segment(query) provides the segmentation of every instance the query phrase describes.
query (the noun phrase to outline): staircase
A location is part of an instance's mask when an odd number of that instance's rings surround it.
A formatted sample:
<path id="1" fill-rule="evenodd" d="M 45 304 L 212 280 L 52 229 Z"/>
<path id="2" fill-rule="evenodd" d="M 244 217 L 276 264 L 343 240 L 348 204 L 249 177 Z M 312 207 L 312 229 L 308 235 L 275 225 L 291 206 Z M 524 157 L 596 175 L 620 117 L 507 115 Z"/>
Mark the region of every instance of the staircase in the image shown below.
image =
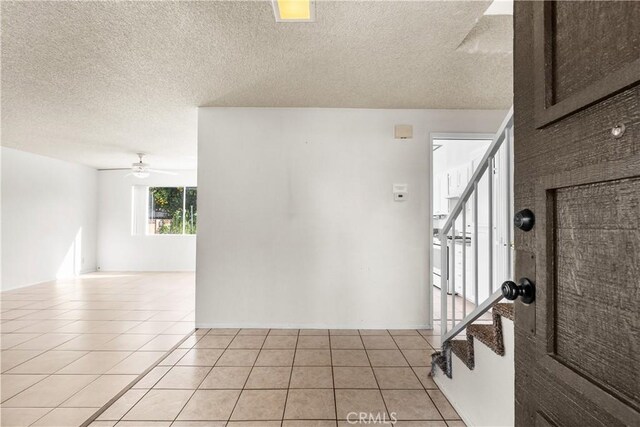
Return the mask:
<path id="1" fill-rule="evenodd" d="M 481 427 L 513 426 L 515 419 L 515 408 L 514 404 L 515 386 L 513 304 L 497 303 L 492 307 L 491 324 L 473 323 L 467 327 L 465 331 L 446 343 L 442 350 L 433 355 L 433 379 L 467 425 Z"/>
<path id="2" fill-rule="evenodd" d="M 474 344 L 475 340 L 479 341 L 490 349 L 499 356 L 504 356 L 505 352 L 502 327 L 502 317 L 514 321 L 513 303 L 496 303 L 492 308 L 492 324 L 471 324 L 466 327 L 466 339 L 452 339 L 443 343 L 442 350 L 432 354 L 432 369 L 439 367 L 447 376 L 448 378 L 452 378 L 451 359 L 451 353 L 456 356 L 472 371 L 475 367 L 475 359 Z M 432 371 L 432 375 L 436 372 Z"/>
<path id="3" fill-rule="evenodd" d="M 513 273 L 513 166 L 513 107 L 507 115 L 469 182 L 439 233 L 441 248 L 441 350 L 432 354 L 432 377 L 468 425 L 512 425 L 514 410 L 504 406 L 504 401 L 513 401 L 513 325 L 514 315 L 513 304 L 501 302 L 503 294 L 498 284 L 512 279 Z M 459 304 L 456 310 L 456 298 Z"/>

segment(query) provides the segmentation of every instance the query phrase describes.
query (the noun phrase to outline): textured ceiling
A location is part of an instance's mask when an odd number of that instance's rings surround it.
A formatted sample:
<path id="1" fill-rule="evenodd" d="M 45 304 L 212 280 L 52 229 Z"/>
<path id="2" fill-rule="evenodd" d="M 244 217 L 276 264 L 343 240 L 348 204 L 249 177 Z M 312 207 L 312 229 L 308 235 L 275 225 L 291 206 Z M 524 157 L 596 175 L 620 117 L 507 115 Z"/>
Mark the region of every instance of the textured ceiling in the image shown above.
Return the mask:
<path id="1" fill-rule="evenodd" d="M 490 1 L 316 2 L 316 23 L 275 23 L 270 2 L 229 2 L 225 1 L 167 2 L 12 2 L 2 1 L 2 145 L 104 168 L 129 166 L 138 150 L 149 153 L 147 161 L 156 167 L 179 168 L 196 167 L 197 106 L 220 106 L 507 109 L 512 101 L 511 17 L 482 17 Z"/>

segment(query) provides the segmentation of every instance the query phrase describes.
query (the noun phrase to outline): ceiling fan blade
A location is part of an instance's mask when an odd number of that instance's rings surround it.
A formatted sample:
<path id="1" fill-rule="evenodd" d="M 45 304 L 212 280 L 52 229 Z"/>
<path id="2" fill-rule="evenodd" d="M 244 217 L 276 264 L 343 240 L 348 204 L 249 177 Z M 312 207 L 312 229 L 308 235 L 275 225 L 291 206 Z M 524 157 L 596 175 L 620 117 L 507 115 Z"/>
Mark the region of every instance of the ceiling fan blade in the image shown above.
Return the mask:
<path id="1" fill-rule="evenodd" d="M 101 168 L 97 170 L 99 171 L 118 171 L 131 170 L 130 166 L 129 168 Z"/>
<path id="2" fill-rule="evenodd" d="M 162 174 L 171 175 L 177 175 L 177 173 L 175 172 L 161 170 L 153 169 L 147 169 L 149 172 Z"/>

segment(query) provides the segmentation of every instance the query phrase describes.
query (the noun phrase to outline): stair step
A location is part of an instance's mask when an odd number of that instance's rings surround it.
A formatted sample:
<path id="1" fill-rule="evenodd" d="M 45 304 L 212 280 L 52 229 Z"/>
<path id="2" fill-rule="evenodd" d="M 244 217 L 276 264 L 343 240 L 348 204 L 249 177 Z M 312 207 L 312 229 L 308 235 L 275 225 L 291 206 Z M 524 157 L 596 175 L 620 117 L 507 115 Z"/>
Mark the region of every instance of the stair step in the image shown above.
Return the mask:
<path id="1" fill-rule="evenodd" d="M 442 351 L 438 351 L 434 352 L 431 356 L 432 360 L 432 364 L 431 375 L 435 375 L 435 366 L 439 367 L 442 372 L 448 377 L 451 378 L 450 364 L 447 357 L 447 350 L 443 349 Z M 450 348 L 450 346 L 447 347 Z"/>
<path id="2" fill-rule="evenodd" d="M 509 303 L 497 303 L 492 308 L 492 324 L 484 324 L 474 323 L 466 327 L 466 339 L 451 340 L 444 343 L 442 351 L 432 354 L 432 373 L 435 373 L 435 366 L 439 367 L 446 375 L 447 377 L 452 378 L 451 365 L 451 353 L 455 354 L 469 369 L 473 370 L 475 366 L 475 356 L 474 343 L 476 339 L 488 347 L 495 353 L 500 356 L 504 356 L 505 352 L 503 339 L 502 326 L 502 316 L 514 321 L 514 313 L 513 304 Z"/>
<path id="3" fill-rule="evenodd" d="M 472 324 L 467 327 L 467 335 L 476 339 L 484 344 L 497 354 L 503 357 L 504 353 L 504 346 L 502 338 L 502 331 L 500 321 L 500 316 L 495 315 L 494 318 L 494 324 L 492 325 Z"/>
<path id="4" fill-rule="evenodd" d="M 498 303 L 494 305 L 492 309 L 494 314 L 495 313 L 496 313 L 513 321 L 515 317 L 514 314 L 514 304 L 512 303 Z"/>
<path id="5" fill-rule="evenodd" d="M 474 370 L 474 360 L 475 362 L 473 343 L 473 337 L 469 337 L 465 340 L 451 340 L 451 350 L 469 369 Z"/>

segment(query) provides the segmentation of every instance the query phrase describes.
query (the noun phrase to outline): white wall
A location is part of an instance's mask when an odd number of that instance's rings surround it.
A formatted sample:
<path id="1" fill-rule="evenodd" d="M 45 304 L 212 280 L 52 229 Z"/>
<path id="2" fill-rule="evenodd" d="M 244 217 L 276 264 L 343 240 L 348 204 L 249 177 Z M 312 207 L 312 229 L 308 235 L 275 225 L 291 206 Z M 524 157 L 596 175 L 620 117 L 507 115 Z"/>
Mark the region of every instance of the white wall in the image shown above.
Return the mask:
<path id="1" fill-rule="evenodd" d="M 448 379 L 438 368 L 434 380 L 463 420 L 467 426 L 490 427 L 513 426 L 515 416 L 514 395 L 515 397 L 514 366 L 514 322 L 502 317 L 502 329 L 505 352 L 504 356 L 499 356 L 478 340 L 474 340 L 475 369 L 471 370 L 456 356 L 452 354 L 452 379 Z"/>
<path id="2" fill-rule="evenodd" d="M 58 278 L 70 277 L 83 272 L 94 271 L 96 267 L 97 176 L 97 171 L 91 168 L 8 148 L 2 147 L 2 192 L 1 196 L 2 252 L 2 290 L 12 289 Z"/>
<path id="3" fill-rule="evenodd" d="M 368 328 L 412 328 L 428 326 L 430 315 L 428 279 L 431 238 L 429 211 L 429 132 L 494 132 L 506 114 L 501 111 L 307 109 L 230 109 L 200 108 L 199 113 L 199 227 L 196 296 L 196 321 L 199 327 L 228 326 Z M 414 139 L 402 141 L 393 139 L 394 124 L 414 124 Z M 390 191 L 394 183 L 409 184 L 409 199 L 404 202 L 394 202 Z"/>
<path id="4" fill-rule="evenodd" d="M 98 233 L 98 266 L 101 271 L 195 271 L 196 249 L 196 237 L 192 235 L 147 235 L 141 233 L 135 236 L 132 232 L 133 202 L 132 186 L 196 186 L 197 180 L 196 171 L 175 171 L 177 175 L 151 174 L 148 178 L 140 179 L 126 175 L 130 172 L 126 171 L 98 171 L 99 212 Z"/>

